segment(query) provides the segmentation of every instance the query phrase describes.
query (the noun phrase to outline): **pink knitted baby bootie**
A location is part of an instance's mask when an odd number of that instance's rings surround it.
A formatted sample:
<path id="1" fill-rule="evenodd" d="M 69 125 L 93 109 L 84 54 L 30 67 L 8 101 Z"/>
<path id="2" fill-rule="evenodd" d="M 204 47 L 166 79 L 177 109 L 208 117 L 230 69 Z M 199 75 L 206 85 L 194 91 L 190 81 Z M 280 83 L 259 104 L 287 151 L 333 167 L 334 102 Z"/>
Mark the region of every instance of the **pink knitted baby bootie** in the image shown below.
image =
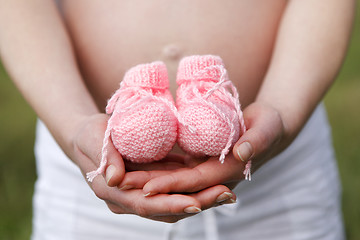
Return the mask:
<path id="1" fill-rule="evenodd" d="M 229 79 L 223 61 L 219 56 L 206 55 L 204 56 L 192 56 L 183 58 L 179 65 L 177 76 L 177 83 L 179 87 L 177 91 L 177 103 L 178 112 L 183 119 L 194 127 L 196 131 L 192 132 L 187 128 L 179 124 L 178 135 L 178 145 L 186 152 L 195 156 L 220 156 L 220 161 L 223 162 L 231 147 L 239 138 L 240 135 L 246 131 L 242 112 L 240 106 L 238 93 L 235 87 Z M 251 173 L 246 172 L 246 178 Z"/>
<path id="2" fill-rule="evenodd" d="M 177 129 L 178 121 L 176 116 L 177 112 L 173 99 L 168 89 L 169 85 L 167 70 L 165 64 L 159 61 L 148 64 L 137 65 L 126 72 L 125 76 L 118 89 L 108 102 L 106 109 L 106 114 L 111 114 L 105 134 L 102 153 L 102 160 L 99 169 L 87 175 L 89 182 L 96 176 L 104 172 L 106 165 L 107 146 L 111 137 L 112 142 L 124 159 L 139 163 L 144 163 L 159 160 L 165 157 L 175 144 L 177 136 Z"/>

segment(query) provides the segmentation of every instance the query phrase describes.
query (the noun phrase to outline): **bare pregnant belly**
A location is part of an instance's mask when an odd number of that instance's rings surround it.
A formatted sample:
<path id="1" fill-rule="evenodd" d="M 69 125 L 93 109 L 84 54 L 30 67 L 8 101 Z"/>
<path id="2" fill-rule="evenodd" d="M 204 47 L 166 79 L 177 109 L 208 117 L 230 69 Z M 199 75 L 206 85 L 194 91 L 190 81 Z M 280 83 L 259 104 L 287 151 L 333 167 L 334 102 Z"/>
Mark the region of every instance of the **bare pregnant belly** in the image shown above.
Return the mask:
<path id="1" fill-rule="evenodd" d="M 71 0 L 63 0 L 62 4 L 65 21 L 73 41 L 79 64 L 85 81 L 96 101 L 100 109 L 104 109 L 106 101 L 118 87 L 125 71 L 134 65 L 159 60 L 164 61 L 168 67 L 171 89 L 174 94 L 176 88 L 175 79 L 178 62 L 184 56 L 196 54 L 215 54 L 222 57 L 229 72 L 230 77 L 239 90 L 242 106 L 253 102 L 269 64 L 279 23 L 286 4 L 285 0 L 268 1 L 264 0 L 231 0 L 227 1 L 209 0 L 180 0 L 176 1 L 160 0 L 143 1 L 137 0 L 109 0 L 105 1 Z"/>

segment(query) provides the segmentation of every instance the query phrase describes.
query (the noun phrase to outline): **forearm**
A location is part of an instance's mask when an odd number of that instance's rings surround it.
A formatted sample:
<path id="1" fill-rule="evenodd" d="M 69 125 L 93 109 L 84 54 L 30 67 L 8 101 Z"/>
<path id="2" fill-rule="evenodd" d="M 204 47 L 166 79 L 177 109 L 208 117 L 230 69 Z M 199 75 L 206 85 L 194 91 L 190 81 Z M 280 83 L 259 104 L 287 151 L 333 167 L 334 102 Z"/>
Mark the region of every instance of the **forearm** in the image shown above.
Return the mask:
<path id="1" fill-rule="evenodd" d="M 269 69 L 256 100 L 276 109 L 280 114 L 284 122 L 285 132 L 291 138 L 295 136 L 305 123 L 311 113 L 332 83 L 336 76 L 341 65 L 346 51 L 353 22 L 355 1 L 351 0 L 344 0 L 340 1 L 336 0 L 317 1 L 307 0 L 293 0 L 289 2 L 280 27 L 272 60 Z"/>
<path id="2" fill-rule="evenodd" d="M 82 80 L 77 68 L 70 42 L 53 1 L 45 1 L 5 0 L 1 2 L 0 15 L 0 52 L 2 60 L 14 82 L 41 119 L 45 122 L 61 146 L 65 149 L 72 149 L 71 135 L 84 117 L 99 112 L 94 102 Z"/>

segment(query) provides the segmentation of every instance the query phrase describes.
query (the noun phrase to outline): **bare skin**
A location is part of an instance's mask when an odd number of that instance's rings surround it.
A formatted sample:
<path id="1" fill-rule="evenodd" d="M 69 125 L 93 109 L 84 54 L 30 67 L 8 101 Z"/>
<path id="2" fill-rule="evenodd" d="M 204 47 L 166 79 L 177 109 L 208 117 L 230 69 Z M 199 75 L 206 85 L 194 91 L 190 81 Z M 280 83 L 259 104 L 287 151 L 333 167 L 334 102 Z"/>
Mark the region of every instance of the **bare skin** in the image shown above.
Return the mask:
<path id="1" fill-rule="evenodd" d="M 63 150 L 79 167 L 84 174 L 98 166 L 107 117 L 103 112 L 106 101 L 117 88 L 125 70 L 137 64 L 161 59 L 167 64 L 173 93 L 176 88 L 175 78 L 178 61 L 183 56 L 195 54 L 217 54 L 223 58 L 232 80 L 238 88 L 248 131 L 242 136 L 226 159 L 221 171 L 217 171 L 219 162 L 212 158 L 207 160 L 187 159 L 181 156 L 170 155 L 169 160 L 180 163 L 176 168 L 167 164 L 147 165 L 141 169 L 154 171 L 125 173 L 124 161 L 114 148 L 110 150 L 110 163 L 116 171 L 107 171 L 105 177 L 97 177 L 90 186 L 98 197 L 104 200 L 114 213 L 130 213 L 161 221 L 173 222 L 218 204 L 219 197 L 223 193 L 232 193 L 230 189 L 221 183 L 235 183 L 241 180 L 245 162 L 251 158 L 255 163 L 255 169 L 290 144 L 304 124 L 333 81 L 342 62 L 349 38 L 353 18 L 354 0 L 324 0 L 260 1 L 180 1 L 174 2 L 165 0 L 147 1 L 63 1 L 65 28 L 54 4 L 50 1 L 0 0 L 1 5 L 0 12 L 0 53 L 9 73 L 20 90 L 39 116 L 46 124 Z M 132 190 L 120 190 L 110 186 L 134 185 Z M 190 194 L 167 194 L 171 192 L 187 192 Z M 134 178 L 134 174 L 140 174 L 141 178 Z M 229 200 L 235 200 L 236 196 L 232 195 Z M 155 196 L 144 197 L 148 193 Z M 163 168 L 167 171 L 155 171 Z"/>
<path id="2" fill-rule="evenodd" d="M 178 62 L 181 57 L 196 54 L 216 54 L 223 58 L 231 78 L 239 90 L 242 105 L 245 106 L 254 101 L 269 64 L 279 22 L 285 7 L 286 1 L 229 1 L 220 4 L 216 1 L 180 1 L 175 6 L 173 2 L 161 0 L 143 2 L 135 1 L 120 1 L 114 0 L 103 2 L 82 0 L 78 1 L 69 1 L 63 1 L 64 16 L 80 61 L 81 69 L 87 84 L 100 109 L 104 109 L 107 100 L 118 86 L 125 71 L 136 64 L 145 63 L 156 60 L 163 60 L 168 67 L 172 93 L 175 93 L 176 87 L 175 79 Z M 219 11 L 219 5 L 224 9 Z"/>

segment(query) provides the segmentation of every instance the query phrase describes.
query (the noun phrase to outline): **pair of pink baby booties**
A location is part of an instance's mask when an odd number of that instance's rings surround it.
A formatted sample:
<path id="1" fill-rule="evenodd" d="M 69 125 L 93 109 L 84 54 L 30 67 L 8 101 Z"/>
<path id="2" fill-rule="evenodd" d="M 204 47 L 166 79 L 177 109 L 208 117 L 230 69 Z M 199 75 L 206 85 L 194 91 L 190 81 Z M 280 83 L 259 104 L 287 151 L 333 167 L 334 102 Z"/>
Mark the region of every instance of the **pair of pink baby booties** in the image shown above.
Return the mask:
<path id="1" fill-rule="evenodd" d="M 210 55 L 192 56 L 183 58 L 179 64 L 176 81 L 178 85 L 176 96 L 176 106 L 170 93 L 168 76 L 165 64 L 159 61 L 135 66 L 127 71 L 119 88 L 107 103 L 106 113 L 110 115 L 102 149 L 102 160 L 100 166 L 97 170 L 87 174 L 88 180 L 92 181 L 94 177 L 104 172 L 106 165 L 107 148 L 110 139 L 123 158 L 136 163 L 147 163 L 163 159 L 170 151 L 176 143 L 187 153 L 196 157 L 211 156 L 220 156 L 220 161 L 223 162 L 231 147 L 246 130 L 241 110 L 237 90 L 229 79 L 221 57 Z"/>

